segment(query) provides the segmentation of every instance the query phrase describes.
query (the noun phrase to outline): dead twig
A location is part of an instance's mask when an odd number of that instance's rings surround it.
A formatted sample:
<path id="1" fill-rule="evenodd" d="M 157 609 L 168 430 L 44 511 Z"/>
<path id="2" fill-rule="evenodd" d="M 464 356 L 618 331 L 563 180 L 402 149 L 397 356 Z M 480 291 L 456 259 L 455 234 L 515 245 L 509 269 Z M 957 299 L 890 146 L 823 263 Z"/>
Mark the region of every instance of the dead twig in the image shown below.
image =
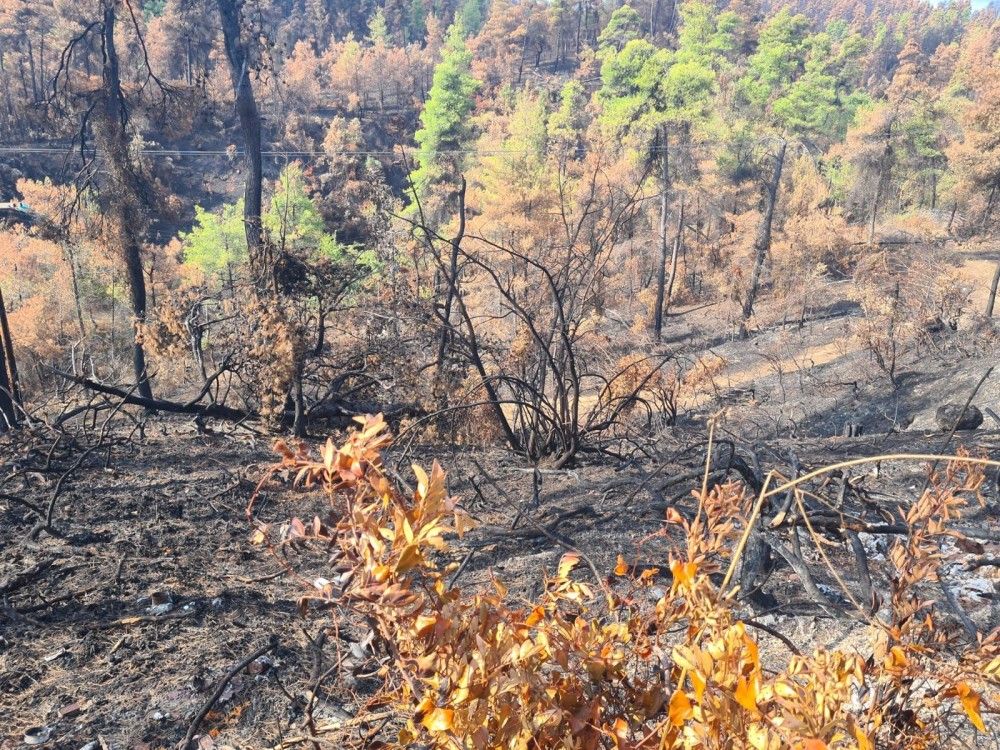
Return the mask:
<path id="1" fill-rule="evenodd" d="M 59 603 L 72 600 L 95 591 L 100 587 L 93 586 L 88 588 L 73 592 L 61 595 L 53 599 L 47 600 L 39 595 L 42 599 L 42 603 L 21 608 L 16 610 L 19 615 L 41 611 Z"/>
<path id="2" fill-rule="evenodd" d="M 399 712 L 395 710 L 388 710 L 375 713 L 358 716 L 348 719 L 332 721 L 316 726 L 316 735 L 302 735 L 288 738 L 276 745 L 271 747 L 270 750 L 280 750 L 315 741 L 316 737 L 326 733 L 330 733 L 353 728 L 366 724 L 389 719 L 399 716 Z"/>
<path id="3" fill-rule="evenodd" d="M 772 489 L 768 490 L 764 496 L 766 498 L 783 493 L 791 488 L 809 481 L 823 475 L 865 464 L 901 461 L 948 461 L 1000 468 L 1000 461 L 972 456 L 965 456 L 917 453 L 892 453 L 864 457 L 843 461 L 825 466 L 806 473 L 799 477 L 787 481 Z"/>
<path id="4" fill-rule="evenodd" d="M 778 631 L 754 619 L 743 619 L 745 625 L 758 629 L 781 641 L 791 652 L 797 656 L 801 656 L 801 652 L 789 638 Z"/>
<path id="5" fill-rule="evenodd" d="M 476 552 L 478 548 L 473 546 L 465 556 L 453 575 L 449 581 L 449 588 L 454 587 L 457 581 L 468 565 Z"/>
<path id="6" fill-rule="evenodd" d="M 104 446 L 103 440 L 84 450 L 77 459 L 59 478 L 54 488 L 45 512 L 44 516 L 28 535 L 34 539 L 43 530 L 56 536 L 52 522 L 55 506 L 67 479 L 79 468 L 88 456 Z"/>
<path id="7" fill-rule="evenodd" d="M 232 668 L 220 682 L 215 691 L 209 699 L 201 708 L 191 723 L 181 746 L 181 750 L 190 750 L 194 736 L 208 713 L 219 699 L 227 686 L 236 675 L 260 657 L 276 648 L 278 644 L 278 637 L 272 634 L 267 644 L 259 648 Z"/>
<path id="8" fill-rule="evenodd" d="M 45 516 L 45 510 L 37 505 L 14 495 L 4 493 L 0 493 L 0 500 L 14 503 L 22 506 L 32 511 L 40 520 L 44 520 Z"/>
<path id="9" fill-rule="evenodd" d="M 988 379 L 995 367 L 995 365 L 988 368 L 976 385 L 970 394 L 945 439 L 938 448 L 937 453 L 941 453 L 947 449 L 957 430 L 958 426 L 962 421 L 972 402 L 984 383 Z M 936 470 L 940 459 L 935 459 L 931 466 L 920 494 L 922 496 L 927 490 L 930 485 L 931 480 Z"/>
<path id="10" fill-rule="evenodd" d="M 96 630 L 109 629 L 120 626 L 126 626 L 143 623 L 162 622 L 166 621 L 183 619 L 195 614 L 195 609 L 183 610 L 160 615 L 141 615 L 122 618 L 92 626 L 91 629 Z"/>

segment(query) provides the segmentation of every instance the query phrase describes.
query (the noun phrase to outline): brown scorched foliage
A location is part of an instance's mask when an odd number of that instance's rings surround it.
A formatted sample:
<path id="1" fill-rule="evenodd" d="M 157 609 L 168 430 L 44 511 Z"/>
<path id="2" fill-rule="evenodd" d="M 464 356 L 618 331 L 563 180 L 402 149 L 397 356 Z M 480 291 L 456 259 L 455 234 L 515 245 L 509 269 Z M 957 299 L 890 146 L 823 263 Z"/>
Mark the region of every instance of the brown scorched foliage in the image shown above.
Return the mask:
<path id="1" fill-rule="evenodd" d="M 871 622 L 873 637 L 869 654 L 823 650 L 791 658 L 777 671 L 763 667 L 757 643 L 737 614 L 733 592 L 720 589 L 711 576 L 728 559 L 752 502 L 734 482 L 695 495 L 699 511 L 689 520 L 669 510 L 666 523 L 683 532 L 684 544 L 668 562 L 673 584 L 653 605 L 648 604 L 654 570 L 634 576 L 621 557 L 613 574 L 592 584 L 577 553 L 567 552 L 536 602 L 514 602 L 501 581 L 494 579 L 492 590 L 469 592 L 449 584 L 451 540 L 474 525 L 446 490 L 445 474 L 436 462 L 429 475 L 414 465 L 418 486 L 412 496 L 403 496 L 384 471 L 380 453 L 390 442 L 382 417 L 368 417 L 339 449 L 329 441 L 318 459 L 279 443 L 281 459 L 267 478 L 284 473 L 298 485 L 322 490 L 329 498 L 331 517 L 304 523 L 297 518 L 277 531 L 257 522 L 256 541 L 282 546 L 314 542 L 334 550 L 328 581 L 305 596 L 360 615 L 372 627 L 383 652 L 383 689 L 369 705 L 384 708 L 403 725 L 387 746 L 449 748 L 752 748 L 756 750 L 844 748 L 938 748 L 951 742 L 948 715 L 961 716 L 965 734 L 986 731 L 984 715 L 995 704 L 1000 654 L 995 636 L 964 648 L 951 638 L 916 589 L 920 581 L 934 577 L 947 522 L 983 482 L 983 472 L 967 462 L 953 462 L 912 507 L 906 519 L 911 533 L 890 550 L 895 582 L 883 615 Z"/>

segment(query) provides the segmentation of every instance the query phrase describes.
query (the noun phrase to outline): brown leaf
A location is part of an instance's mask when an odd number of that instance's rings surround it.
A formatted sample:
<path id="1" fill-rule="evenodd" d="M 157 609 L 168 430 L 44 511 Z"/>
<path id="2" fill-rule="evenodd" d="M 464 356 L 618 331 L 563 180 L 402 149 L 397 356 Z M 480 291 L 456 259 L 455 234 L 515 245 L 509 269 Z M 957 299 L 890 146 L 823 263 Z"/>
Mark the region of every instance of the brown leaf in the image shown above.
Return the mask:
<path id="1" fill-rule="evenodd" d="M 445 708 L 435 708 L 423 718 L 422 723 L 425 728 L 432 732 L 443 732 L 452 730 L 454 718 L 454 710 Z"/>

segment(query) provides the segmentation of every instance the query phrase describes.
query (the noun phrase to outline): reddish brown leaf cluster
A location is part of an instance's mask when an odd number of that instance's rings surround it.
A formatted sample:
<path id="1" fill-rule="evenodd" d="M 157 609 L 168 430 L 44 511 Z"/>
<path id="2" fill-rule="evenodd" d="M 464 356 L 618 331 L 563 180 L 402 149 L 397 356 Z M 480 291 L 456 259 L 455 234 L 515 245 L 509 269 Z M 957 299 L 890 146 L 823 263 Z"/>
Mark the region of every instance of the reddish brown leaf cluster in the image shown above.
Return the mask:
<path id="1" fill-rule="evenodd" d="M 891 622 L 874 625 L 871 655 L 819 650 L 808 656 L 793 656 L 777 674 L 762 667 L 758 645 L 736 613 L 731 592 L 721 591 L 708 576 L 729 553 L 748 505 L 738 484 L 718 486 L 702 497 L 693 521 L 671 512 L 666 522 L 684 532 L 686 548 L 668 563 L 673 585 L 651 608 L 647 604 L 652 575 L 631 576 L 622 558 L 615 569 L 616 585 L 602 598 L 574 575 L 581 556 L 568 552 L 536 602 L 512 602 L 503 583 L 495 578 L 492 590 L 467 592 L 448 584 L 450 538 L 471 528 L 471 521 L 446 493 L 444 472 L 436 463 L 429 476 L 416 466 L 417 487 L 411 498 L 400 493 L 384 473 L 379 453 L 390 442 L 382 417 L 368 417 L 339 450 L 329 441 L 318 460 L 278 443 L 282 458 L 275 471 L 287 471 L 299 485 L 324 488 L 337 518 L 335 525 L 292 523 L 285 538 L 318 540 L 337 549 L 329 585 L 308 595 L 350 608 L 376 627 L 389 663 L 379 701 L 397 710 L 405 722 L 394 745 L 445 748 L 753 748 L 757 750 L 839 748 L 933 748 L 947 744 L 949 712 L 965 713 L 968 731 L 986 731 L 983 713 L 997 698 L 983 693 L 1000 678 L 1000 651 L 994 636 L 963 650 L 937 625 L 931 605 L 915 597 L 914 581 L 934 574 L 937 539 L 947 533 L 946 522 L 983 481 L 981 470 L 956 462 L 914 506 L 907 519 L 913 531 L 891 553 L 897 572 Z"/>

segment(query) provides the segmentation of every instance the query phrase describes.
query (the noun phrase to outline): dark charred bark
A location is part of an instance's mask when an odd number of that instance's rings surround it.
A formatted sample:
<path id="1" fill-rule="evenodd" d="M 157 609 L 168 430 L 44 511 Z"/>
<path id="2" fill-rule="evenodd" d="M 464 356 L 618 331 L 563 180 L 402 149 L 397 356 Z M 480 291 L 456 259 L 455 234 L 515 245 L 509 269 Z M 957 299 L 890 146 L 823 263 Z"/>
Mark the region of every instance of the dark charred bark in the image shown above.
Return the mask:
<path id="1" fill-rule="evenodd" d="M 273 269 L 265 256 L 261 221 L 262 189 L 262 146 L 261 119 L 251 83 L 248 50 L 241 34 L 238 0 L 217 0 L 232 84 L 235 97 L 235 106 L 240 122 L 248 171 L 244 194 L 244 223 L 251 269 L 259 285 L 265 286 L 274 284 Z"/>
<path id="2" fill-rule="evenodd" d="M 448 269 L 447 289 L 442 318 L 442 323 L 437 356 L 437 371 L 440 376 L 452 334 L 452 312 L 454 300 L 458 287 L 458 260 L 466 224 L 465 198 L 466 192 L 466 181 L 463 175 L 458 196 L 459 212 L 459 227 L 456 235 L 450 243 L 450 255 Z"/>
<path id="3" fill-rule="evenodd" d="M 8 321 L 2 290 L 0 290 L 0 344 L 3 351 L 8 377 L 11 395 L 16 405 L 21 405 L 21 400 L 18 372 L 11 334 Z"/>
<path id="4" fill-rule="evenodd" d="M 985 311 L 986 318 L 992 318 L 994 311 L 998 288 L 1000 285 L 1000 262 L 999 260 L 993 277 Z"/>
<path id="5" fill-rule="evenodd" d="M 0 81 L 2 81 L 4 89 L 4 98 L 8 115 L 8 122 L 12 127 L 17 119 L 10 88 L 10 80 L 4 64 L 4 58 L 2 50 L 0 50 Z"/>
<path id="6" fill-rule="evenodd" d="M 982 224 L 981 228 L 984 232 L 989 224 L 991 218 L 998 189 L 1000 186 L 1000 181 L 996 181 L 993 185 L 989 195 L 982 219 Z"/>
<path id="7" fill-rule="evenodd" d="M 113 0 L 106 0 L 103 6 L 102 37 L 103 63 L 103 88 L 94 108 L 95 138 L 105 157 L 110 182 L 104 200 L 106 216 L 114 230 L 122 254 L 130 296 L 130 303 L 136 330 L 133 339 L 133 367 L 141 398 L 152 399 L 141 335 L 146 316 L 146 289 L 141 257 L 144 231 L 149 203 L 147 186 L 130 154 L 128 129 L 129 115 L 121 85 L 119 61 L 114 39 L 115 11 Z"/>
<path id="8" fill-rule="evenodd" d="M 0 435 L 17 426 L 16 412 L 9 391 L 10 386 L 6 369 L 5 354 L 0 349 Z"/>
<path id="9" fill-rule="evenodd" d="M 666 285 L 664 307 L 664 316 L 669 308 L 671 302 L 677 274 L 678 258 L 683 241 L 684 224 L 685 216 L 685 207 L 684 198 L 682 194 L 677 221 L 676 232 L 673 243 L 670 262 L 670 269 Z"/>
<path id="10" fill-rule="evenodd" d="M 33 99 L 33 103 L 40 101 L 39 90 L 37 79 L 33 48 L 30 38 L 27 38 L 27 54 L 29 65 L 29 69 Z"/>
<path id="11" fill-rule="evenodd" d="M 2 292 L 0 292 L 0 345 L 0 388 L 0 433 L 17 426 L 19 421 L 17 405 L 20 399 L 17 381 L 17 372 L 14 355 Z"/>
<path id="12" fill-rule="evenodd" d="M 875 195 L 873 201 L 869 232 L 869 245 L 874 245 L 879 205 L 883 195 L 887 188 L 888 176 L 891 167 L 893 155 L 891 140 L 892 136 L 892 121 L 890 121 L 886 128 L 884 149 L 879 161 L 879 171 Z"/>
<path id="13" fill-rule="evenodd" d="M 119 398 L 124 403 L 143 407 L 151 411 L 187 414 L 240 422 L 258 415 L 218 404 L 201 405 L 196 402 L 180 403 L 158 399 L 148 399 L 143 397 L 131 395 L 128 391 L 100 383 L 88 378 L 76 376 L 68 373 L 54 371 L 59 375 L 90 390 Z"/>
<path id="14" fill-rule="evenodd" d="M 749 287 L 743 305 L 740 332 L 741 338 L 747 338 L 749 334 L 749 321 L 752 315 L 771 241 L 774 214 L 776 206 L 787 146 L 787 142 L 782 141 L 776 159 L 773 175 L 767 189 L 765 210 L 760 222 L 754 244 L 755 256 Z"/>
<path id="15" fill-rule="evenodd" d="M 667 131 L 663 129 L 660 136 L 660 164 L 661 170 L 660 181 L 661 185 L 659 227 L 658 236 L 660 248 L 660 254 L 657 279 L 657 292 L 654 310 L 653 327 L 655 340 L 660 342 L 662 331 L 664 302 L 666 290 L 666 280 L 668 256 L 667 227 L 667 216 L 669 201 L 669 145 Z"/>
<path id="16" fill-rule="evenodd" d="M 293 403 L 294 405 L 292 430 L 295 437 L 304 438 L 308 435 L 306 430 L 307 418 L 303 389 L 303 368 L 300 366 L 296 371 L 294 380 L 293 391 Z"/>

